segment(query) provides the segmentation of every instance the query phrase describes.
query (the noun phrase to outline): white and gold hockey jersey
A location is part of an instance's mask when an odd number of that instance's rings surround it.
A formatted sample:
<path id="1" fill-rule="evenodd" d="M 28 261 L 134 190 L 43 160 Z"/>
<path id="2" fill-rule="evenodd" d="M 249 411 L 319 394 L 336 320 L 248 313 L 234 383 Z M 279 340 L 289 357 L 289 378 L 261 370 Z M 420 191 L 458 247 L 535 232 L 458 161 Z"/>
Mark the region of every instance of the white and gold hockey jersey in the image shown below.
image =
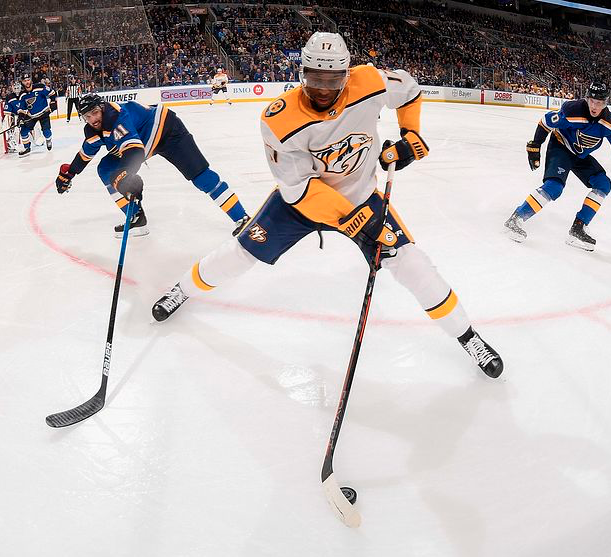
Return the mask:
<path id="1" fill-rule="evenodd" d="M 377 131 L 378 116 L 384 106 L 397 110 L 399 127 L 420 132 L 421 99 L 419 86 L 411 75 L 403 70 L 383 71 L 371 66 L 358 66 L 351 69 L 347 85 L 334 105 L 324 112 L 315 111 L 300 86 L 285 93 L 269 105 L 261 116 L 261 129 L 269 165 L 284 200 L 311 220 L 337 227 L 339 218 L 345 216 L 356 206 L 368 199 L 377 187 L 376 172 L 381 146 Z"/>
<path id="2" fill-rule="evenodd" d="M 223 71 L 216 73 L 213 78 L 211 84 L 213 88 L 219 89 L 227 86 L 229 80 L 227 74 Z"/>

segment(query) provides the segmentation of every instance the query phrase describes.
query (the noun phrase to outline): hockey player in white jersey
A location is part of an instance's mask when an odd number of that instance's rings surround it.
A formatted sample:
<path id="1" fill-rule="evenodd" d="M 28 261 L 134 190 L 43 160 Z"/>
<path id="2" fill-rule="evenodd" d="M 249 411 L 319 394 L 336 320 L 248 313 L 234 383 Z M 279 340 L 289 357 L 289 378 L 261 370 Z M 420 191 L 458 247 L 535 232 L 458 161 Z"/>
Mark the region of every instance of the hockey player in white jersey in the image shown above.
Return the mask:
<path id="1" fill-rule="evenodd" d="M 212 90 L 212 98 L 209 103 L 210 105 L 214 104 L 214 97 L 218 95 L 230 105 L 232 104 L 230 99 L 228 95 L 228 91 L 227 86 L 229 79 L 224 69 L 219 67 L 211 82 Z"/>
<path id="2" fill-rule="evenodd" d="M 269 166 L 278 185 L 257 214 L 250 220 L 239 235 L 200 260 L 152 308 L 156 321 L 164 321 L 190 297 L 198 295 L 248 271 L 258 261 L 272 264 L 301 239 L 312 232 L 333 231 L 344 233 L 358 245 L 371 265 L 377 242 L 383 243 L 382 268 L 388 269 L 395 279 L 412 293 L 430 318 L 460 343 L 486 375 L 497 378 L 503 370 L 503 363 L 497 352 L 474 331 L 456 294 L 439 274 L 425 253 L 416 247 L 413 238 L 391 205 L 386 225 L 380 220 L 383 203 L 376 175 L 378 161 L 388 169 L 388 162 L 395 162 L 397 171 L 428 154 L 428 147 L 420 135 L 421 90 L 415 80 L 405 70 L 383 71 L 370 66 L 349 67 L 350 55 L 340 34 L 316 32 L 302 49 L 301 85 L 285 93 L 269 105 L 261 116 L 261 129 Z M 384 106 L 396 110 L 401 139 L 381 145 L 377 133 L 378 115 Z"/>

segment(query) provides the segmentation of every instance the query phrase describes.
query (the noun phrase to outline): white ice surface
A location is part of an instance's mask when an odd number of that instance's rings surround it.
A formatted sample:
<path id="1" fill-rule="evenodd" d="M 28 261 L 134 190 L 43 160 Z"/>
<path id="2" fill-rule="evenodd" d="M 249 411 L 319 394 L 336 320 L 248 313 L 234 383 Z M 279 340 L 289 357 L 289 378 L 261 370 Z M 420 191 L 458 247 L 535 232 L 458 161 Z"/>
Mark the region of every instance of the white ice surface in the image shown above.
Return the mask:
<path id="1" fill-rule="evenodd" d="M 502 354 L 507 369 L 498 381 L 484 377 L 458 345 L 431 322 L 408 293 L 383 272 L 379 274 L 353 390 L 334 460 L 337 481 L 357 488 L 363 524 L 357 531 L 343 527 L 327 506 L 320 483 L 320 469 L 352 343 L 367 276 L 366 266 L 353 243 L 338 235 L 326 234 L 324 252 L 312 234 L 271 267 L 261 264 L 240 279 L 187 304 L 170 322 L 151 324 L 150 305 L 198 259 L 227 239 L 233 226 L 224 214 L 159 156 L 142 169 L 150 236 L 129 240 L 115 332 L 107 404 L 97 416 L 71 428 L 56 431 L 45 425 L 45 415 L 85 402 L 99 386 L 119 244 L 111 230 L 122 218 L 98 178 L 93 161 L 67 194 L 58 196 L 52 184 L 60 164 L 71 160 L 83 140 L 80 123 L 53 122 L 54 150 L 37 147 L 29 158 L 0 157 L 0 229 L 2 310 L 0 316 L 0 556 L 5 557 L 260 557 L 605 557 L 611 550 L 611 234 L 609 204 L 603 206 L 590 228 L 600 247 L 591 255 L 564 245 L 564 238 L 587 190 L 572 176 L 562 197 L 528 223 L 529 241 L 519 246 L 504 236 L 502 223 L 543 178 L 528 169 L 525 146 L 543 112 L 538 110 L 434 103 L 423 105 L 423 134 L 431 148 L 430 156 L 397 174 L 392 197 L 407 226 L 460 297 L 476 328 Z M 260 103 L 176 108 L 212 165 L 230 183 L 252 215 L 273 187 L 258 131 Z M 396 117 L 388 110 L 380 121 L 381 137 L 396 137 Z M 605 144 L 596 157 L 609 169 L 609 148 Z"/>

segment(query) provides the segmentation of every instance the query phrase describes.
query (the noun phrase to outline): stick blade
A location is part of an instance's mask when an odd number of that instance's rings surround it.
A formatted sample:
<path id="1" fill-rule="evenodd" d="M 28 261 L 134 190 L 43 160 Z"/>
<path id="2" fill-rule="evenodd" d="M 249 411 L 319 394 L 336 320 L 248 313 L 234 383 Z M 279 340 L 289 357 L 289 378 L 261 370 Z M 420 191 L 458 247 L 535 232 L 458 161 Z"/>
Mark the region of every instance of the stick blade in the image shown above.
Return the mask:
<path id="1" fill-rule="evenodd" d="M 50 427 L 59 428 L 72 425 L 84 420 L 92 416 L 104 407 L 105 401 L 103 397 L 96 395 L 94 397 L 82 404 L 72 409 L 50 415 L 46 417 L 46 422 Z"/>
<path id="2" fill-rule="evenodd" d="M 322 482 L 325 495 L 332 509 L 338 518 L 347 526 L 353 528 L 359 527 L 361 523 L 361 516 L 354 506 L 348 500 L 338 485 L 334 477 L 333 473 Z"/>

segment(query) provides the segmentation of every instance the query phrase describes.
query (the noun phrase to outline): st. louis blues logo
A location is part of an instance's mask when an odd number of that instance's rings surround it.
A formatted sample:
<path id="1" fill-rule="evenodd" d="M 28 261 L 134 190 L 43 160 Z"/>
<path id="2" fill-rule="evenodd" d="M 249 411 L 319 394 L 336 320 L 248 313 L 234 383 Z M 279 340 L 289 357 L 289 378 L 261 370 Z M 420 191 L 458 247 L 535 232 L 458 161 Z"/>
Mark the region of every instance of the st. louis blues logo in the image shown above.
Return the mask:
<path id="1" fill-rule="evenodd" d="M 28 109 L 29 110 L 32 108 L 36 100 L 36 97 L 30 97 L 25 99 Z"/>
<path id="2" fill-rule="evenodd" d="M 602 140 L 602 138 L 594 136 L 590 136 L 585 134 L 580 131 L 582 130 L 577 130 L 576 135 L 576 142 L 573 143 L 573 146 L 575 153 L 579 154 L 583 153 L 585 149 L 594 149 L 598 147 Z"/>
<path id="3" fill-rule="evenodd" d="M 371 148 L 373 141 L 372 137 L 363 133 L 355 133 L 347 136 L 339 141 L 328 146 L 320 150 L 311 151 L 312 155 L 324 163 L 326 172 L 348 175 L 359 169 L 366 159 L 368 153 Z"/>

